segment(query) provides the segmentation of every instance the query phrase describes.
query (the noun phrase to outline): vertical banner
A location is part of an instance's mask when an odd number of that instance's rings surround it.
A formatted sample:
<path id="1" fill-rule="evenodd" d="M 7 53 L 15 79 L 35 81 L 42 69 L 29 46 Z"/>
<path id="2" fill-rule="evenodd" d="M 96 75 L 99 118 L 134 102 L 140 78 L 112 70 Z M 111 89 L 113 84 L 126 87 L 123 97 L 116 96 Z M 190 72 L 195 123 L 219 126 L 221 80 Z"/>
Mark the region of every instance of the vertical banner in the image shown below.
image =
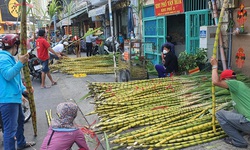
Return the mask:
<path id="1" fill-rule="evenodd" d="M 183 0 L 154 0 L 155 14 L 157 16 L 163 16 L 173 14 L 183 13 L 184 11 L 184 5 Z"/>

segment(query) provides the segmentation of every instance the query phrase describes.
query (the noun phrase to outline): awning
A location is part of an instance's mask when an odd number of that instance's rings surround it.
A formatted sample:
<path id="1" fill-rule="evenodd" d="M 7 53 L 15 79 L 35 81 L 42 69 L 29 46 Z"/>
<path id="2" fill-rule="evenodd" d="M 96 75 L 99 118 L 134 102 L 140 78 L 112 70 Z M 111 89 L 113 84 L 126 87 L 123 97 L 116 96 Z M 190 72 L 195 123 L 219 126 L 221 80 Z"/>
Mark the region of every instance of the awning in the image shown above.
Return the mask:
<path id="1" fill-rule="evenodd" d="M 84 8 L 80 10 L 69 16 L 70 18 L 71 19 L 76 17 L 86 12 L 87 12 L 87 7 L 84 7 Z"/>
<path id="2" fill-rule="evenodd" d="M 56 24 L 57 27 L 68 26 L 66 25 L 71 25 L 72 21 L 68 18 L 65 18 L 63 19 L 57 23 Z"/>
<path id="3" fill-rule="evenodd" d="M 88 16 L 91 17 L 97 16 L 100 15 L 105 14 L 106 10 L 106 4 L 104 5 L 99 7 L 91 10 L 88 12 Z"/>
<path id="4" fill-rule="evenodd" d="M 108 1 L 109 0 L 91 0 L 91 4 L 95 6 L 100 6 L 106 3 L 107 5 Z"/>

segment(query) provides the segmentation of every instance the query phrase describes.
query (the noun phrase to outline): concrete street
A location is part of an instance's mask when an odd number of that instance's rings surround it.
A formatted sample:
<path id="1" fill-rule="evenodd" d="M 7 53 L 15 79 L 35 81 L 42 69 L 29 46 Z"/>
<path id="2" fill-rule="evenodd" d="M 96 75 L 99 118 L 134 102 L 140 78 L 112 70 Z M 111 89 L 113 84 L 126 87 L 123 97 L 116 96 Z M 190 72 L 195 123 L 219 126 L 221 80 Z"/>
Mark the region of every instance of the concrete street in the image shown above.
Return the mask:
<path id="1" fill-rule="evenodd" d="M 94 106 L 88 103 L 92 100 L 90 99 L 84 100 L 80 100 L 84 95 L 88 93 L 88 89 L 87 88 L 88 82 L 114 82 L 114 74 L 104 75 L 89 75 L 84 78 L 75 78 L 71 75 L 67 75 L 59 72 L 56 73 L 52 73 L 52 75 L 55 80 L 58 79 L 57 82 L 58 84 L 47 89 L 41 89 L 40 84 L 38 80 L 33 80 L 33 86 L 35 91 L 34 93 L 36 105 L 37 113 L 37 120 L 38 136 L 36 137 L 33 136 L 33 131 L 32 124 L 31 120 L 25 124 L 25 136 L 27 141 L 33 140 L 37 142 L 35 146 L 31 148 L 27 148 L 27 150 L 39 150 L 41 144 L 46 134 L 48 127 L 47 121 L 46 119 L 45 110 L 52 110 L 52 115 L 55 116 L 56 106 L 61 102 L 67 101 L 73 98 L 77 103 L 83 114 L 86 114 L 90 112 L 94 109 Z M 218 140 L 213 142 L 187 148 L 184 150 L 238 150 L 238 149 L 227 144 L 225 144 L 222 140 Z M 78 116 L 76 119 L 76 123 L 81 126 L 92 124 L 95 120 L 98 121 L 98 117 L 93 115 L 84 117 L 79 110 Z M 88 136 L 86 136 L 87 141 L 91 150 L 94 150 L 97 144 L 94 139 L 92 139 Z M 105 141 L 101 141 L 102 144 L 98 147 L 98 150 L 106 149 Z M 50 85 L 49 79 L 46 77 L 46 85 Z M 71 150 L 76 150 L 78 149 L 75 145 Z M 0 149 L 3 149 L 3 145 L 0 143 Z M 104 137 L 100 134 L 99 139 L 101 139 Z M 2 134 L 0 134 L 0 140 L 2 140 Z M 250 150 L 250 145 L 248 149 Z"/>

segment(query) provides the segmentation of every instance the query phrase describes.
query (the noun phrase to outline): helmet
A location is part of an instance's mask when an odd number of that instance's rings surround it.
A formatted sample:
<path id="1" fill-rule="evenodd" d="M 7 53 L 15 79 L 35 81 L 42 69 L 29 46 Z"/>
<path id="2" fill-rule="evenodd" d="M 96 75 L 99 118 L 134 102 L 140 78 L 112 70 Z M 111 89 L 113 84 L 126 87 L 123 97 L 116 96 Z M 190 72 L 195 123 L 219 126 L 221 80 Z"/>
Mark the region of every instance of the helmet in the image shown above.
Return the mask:
<path id="1" fill-rule="evenodd" d="M 227 78 L 236 78 L 236 75 L 234 71 L 229 69 L 228 69 L 226 70 L 225 70 L 221 73 L 220 78 L 220 80 L 223 80 Z"/>
<path id="2" fill-rule="evenodd" d="M 16 34 L 5 34 L 7 35 L 3 36 L 2 41 L 3 47 L 4 49 L 8 49 L 14 46 L 14 44 L 18 44 L 16 45 L 19 46 L 20 42 L 19 36 Z"/>
<path id="3" fill-rule="evenodd" d="M 75 41 L 79 40 L 79 37 L 78 36 L 74 36 L 73 39 L 73 41 Z"/>
<path id="4" fill-rule="evenodd" d="M 62 43 L 64 44 L 62 45 L 68 45 L 70 44 L 66 41 Z"/>

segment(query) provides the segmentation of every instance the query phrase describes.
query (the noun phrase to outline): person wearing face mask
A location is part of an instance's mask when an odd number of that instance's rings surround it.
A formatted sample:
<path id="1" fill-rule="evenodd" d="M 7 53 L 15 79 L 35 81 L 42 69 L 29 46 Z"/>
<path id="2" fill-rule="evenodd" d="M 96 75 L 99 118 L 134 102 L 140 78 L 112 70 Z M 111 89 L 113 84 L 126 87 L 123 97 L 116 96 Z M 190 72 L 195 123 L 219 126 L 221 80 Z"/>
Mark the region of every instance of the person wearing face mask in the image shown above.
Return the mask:
<path id="1" fill-rule="evenodd" d="M 155 65 L 155 68 L 158 73 L 158 77 L 160 78 L 168 76 L 171 76 L 171 74 L 178 71 L 178 63 L 176 55 L 172 53 L 171 49 L 171 45 L 167 44 L 164 44 L 163 47 L 163 57 L 162 55 L 163 59 L 163 65 Z"/>
<path id="2" fill-rule="evenodd" d="M 171 48 L 170 49 L 173 54 L 175 54 L 175 47 L 173 43 L 172 42 L 172 36 L 168 35 L 166 38 L 166 43 L 163 44 L 161 48 L 161 53 L 162 51 L 161 55 L 162 59 L 162 63 L 164 63 L 164 59 L 163 48 L 165 47 L 162 47 L 166 44 L 170 45 Z"/>
<path id="3" fill-rule="evenodd" d="M 33 146 L 36 142 L 26 142 L 24 135 L 24 115 L 22 109 L 21 102 L 26 99 L 21 95 L 26 89 L 21 80 L 21 70 L 26 63 L 28 62 L 29 54 L 19 55 L 19 61 L 16 62 L 14 56 L 18 55 L 18 50 L 20 43 L 19 36 L 15 34 L 6 34 L 2 39 L 3 49 L 0 53 L 0 107 L 0 111 L 3 123 L 3 127 L 4 131 L 3 136 L 3 140 L 4 150 L 16 150 L 15 144 L 18 150 Z"/>

